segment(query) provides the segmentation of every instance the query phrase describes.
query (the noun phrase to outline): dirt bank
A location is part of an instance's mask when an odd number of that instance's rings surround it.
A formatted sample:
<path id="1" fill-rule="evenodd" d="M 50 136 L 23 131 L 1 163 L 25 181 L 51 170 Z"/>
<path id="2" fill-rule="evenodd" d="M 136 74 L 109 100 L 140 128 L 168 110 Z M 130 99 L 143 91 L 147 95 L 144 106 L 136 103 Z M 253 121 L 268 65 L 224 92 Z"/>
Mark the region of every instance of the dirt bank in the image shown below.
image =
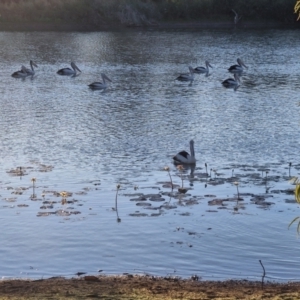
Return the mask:
<path id="1" fill-rule="evenodd" d="M 300 299 L 300 282 L 283 284 L 275 283 L 265 283 L 263 287 L 261 282 L 253 282 L 245 280 L 235 281 L 203 281 L 192 279 L 186 280 L 174 278 L 166 278 L 147 276 L 143 276 L 124 275 L 122 276 L 84 276 L 80 278 L 72 279 L 66 279 L 58 277 L 42 280 L 8 280 L 0 281 L 0 300 L 49 299 L 108 299 L 115 300 L 120 299 L 145 300 L 162 299 L 166 300 L 171 299 L 239 299 Z"/>

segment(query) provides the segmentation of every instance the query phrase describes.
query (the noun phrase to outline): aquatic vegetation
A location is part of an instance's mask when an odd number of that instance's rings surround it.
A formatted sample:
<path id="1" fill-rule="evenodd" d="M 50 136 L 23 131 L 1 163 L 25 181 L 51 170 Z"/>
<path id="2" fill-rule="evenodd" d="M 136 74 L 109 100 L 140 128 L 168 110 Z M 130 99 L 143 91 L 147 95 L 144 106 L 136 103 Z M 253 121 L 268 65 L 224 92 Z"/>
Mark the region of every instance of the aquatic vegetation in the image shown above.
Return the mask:
<path id="1" fill-rule="evenodd" d="M 32 199 L 36 198 L 35 189 L 36 178 L 32 177 L 34 178 L 31 178 L 32 186 L 33 191 L 31 197 Z"/>
<path id="2" fill-rule="evenodd" d="M 178 165 L 177 168 L 179 171 L 180 176 L 182 184 L 180 188 L 178 188 L 178 192 L 181 193 L 186 193 L 187 191 L 186 187 L 185 189 L 184 186 L 184 182 L 183 178 L 184 166 L 182 165 Z"/>
<path id="3" fill-rule="evenodd" d="M 31 178 L 31 182 L 33 183 L 33 188 L 35 186 L 36 178 L 32 177 L 34 178 Z"/>
<path id="4" fill-rule="evenodd" d="M 166 167 L 165 165 L 164 170 L 167 171 L 169 176 L 172 190 L 173 190 L 174 187 L 172 178 L 170 173 L 170 169 L 167 165 Z"/>
<path id="5" fill-rule="evenodd" d="M 295 184 L 296 184 L 295 191 L 294 189 L 295 198 L 296 202 L 300 204 L 300 181 L 299 177 L 294 177 L 289 181 Z M 298 220 L 297 231 L 298 234 L 300 234 L 300 216 L 297 216 L 291 221 L 288 227 L 289 228 L 292 224 Z"/>
<path id="6" fill-rule="evenodd" d="M 239 187 L 239 182 L 234 182 L 235 187 L 236 185 L 237 191 L 237 198 L 239 201 L 240 196 L 239 198 L 239 190 L 238 185 Z"/>
<path id="7" fill-rule="evenodd" d="M 67 204 L 67 200 L 68 194 L 66 191 L 63 191 L 59 193 L 62 198 L 61 203 L 62 204 Z"/>
<path id="8" fill-rule="evenodd" d="M 117 198 L 118 200 L 118 193 L 121 187 L 121 185 L 119 184 L 117 184 L 116 189 L 115 204 L 115 209 L 117 216 L 117 222 L 121 222 L 121 219 L 119 218 L 118 211 Z"/>
<path id="9" fill-rule="evenodd" d="M 297 22 L 300 18 L 300 0 L 297 0 L 297 1 L 294 7 L 294 13 L 298 14 Z"/>
<path id="10" fill-rule="evenodd" d="M 24 167 L 19 166 L 19 167 L 14 168 L 16 169 L 12 169 L 6 172 L 12 176 L 17 176 L 21 177 L 25 175 L 29 175 L 26 172 Z"/>

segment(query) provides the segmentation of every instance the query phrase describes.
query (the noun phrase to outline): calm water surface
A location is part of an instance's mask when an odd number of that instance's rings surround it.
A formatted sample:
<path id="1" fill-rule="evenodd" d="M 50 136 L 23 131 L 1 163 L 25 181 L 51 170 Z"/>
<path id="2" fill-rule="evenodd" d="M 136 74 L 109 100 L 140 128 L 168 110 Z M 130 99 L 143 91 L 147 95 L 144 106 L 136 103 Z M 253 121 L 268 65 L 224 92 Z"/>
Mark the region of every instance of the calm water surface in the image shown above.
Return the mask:
<path id="1" fill-rule="evenodd" d="M 295 225 L 288 230 L 288 225 L 300 212 L 293 195 L 287 192 L 294 187 L 289 182 L 289 177 L 299 175 L 299 110 L 300 66 L 297 55 L 300 43 L 297 31 L 288 30 L 246 31 L 197 30 L 196 31 L 142 31 L 75 33 L 36 32 L 32 33 L 0 33 L 1 50 L 0 73 L 0 124 L 1 144 L 0 219 L 2 230 L 0 242 L 1 277 L 31 277 L 72 276 L 77 272 L 116 274 L 125 272 L 188 277 L 195 274 L 204 279 L 219 279 L 238 278 L 259 279 L 263 272 L 258 260 L 263 262 L 269 279 L 278 281 L 299 280 L 300 255 Z M 196 169 L 183 171 L 184 185 L 190 188 L 186 195 L 179 196 L 168 187 L 169 177 L 163 166 L 170 166 L 173 182 L 181 184 L 180 175 L 172 163 L 172 156 L 182 149 L 188 150 L 190 138 L 195 140 Z M 221 82 L 230 76 L 227 69 L 240 56 L 248 67 L 237 91 L 223 88 Z M 188 72 L 188 66 L 203 66 L 206 59 L 213 65 L 210 76 L 196 75 L 192 86 L 174 80 L 179 73 Z M 27 67 L 31 58 L 38 64 L 35 77 L 23 80 L 10 77 L 24 63 Z M 88 90 L 87 84 L 100 80 L 101 71 L 114 80 L 105 92 Z M 57 70 L 68 66 L 74 60 L 83 73 L 74 78 L 56 75 Z M 72 193 L 67 198 L 68 203 L 61 203 L 60 191 Z M 117 212 L 115 206 L 116 184 L 121 184 L 117 200 Z M 24 174 L 12 173 L 21 166 Z M 238 190 L 243 201 L 236 202 Z M 223 200 L 215 205 L 214 199 Z M 207 163 L 209 176 L 205 176 Z"/>

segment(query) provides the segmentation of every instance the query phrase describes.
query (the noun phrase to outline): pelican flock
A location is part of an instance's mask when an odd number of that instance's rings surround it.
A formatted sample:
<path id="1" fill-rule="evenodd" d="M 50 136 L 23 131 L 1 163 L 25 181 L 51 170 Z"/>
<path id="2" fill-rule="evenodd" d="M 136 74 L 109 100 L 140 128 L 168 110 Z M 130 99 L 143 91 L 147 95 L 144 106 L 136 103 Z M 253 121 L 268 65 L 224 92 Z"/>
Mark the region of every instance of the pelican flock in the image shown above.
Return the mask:
<path id="1" fill-rule="evenodd" d="M 192 140 L 190 140 L 190 153 L 189 153 L 186 151 L 185 150 L 181 151 L 174 156 L 173 159 L 175 164 L 195 164 L 196 162 L 194 147 L 194 141 Z"/>
<path id="2" fill-rule="evenodd" d="M 73 62 L 71 62 L 71 68 L 63 68 L 57 71 L 57 74 L 62 75 L 68 75 L 66 76 L 71 75 L 75 76 L 77 75 L 77 71 L 80 72 L 82 71 L 76 66 L 77 65 Z"/>
<path id="3" fill-rule="evenodd" d="M 222 80 L 222 85 L 227 88 L 233 88 L 236 90 L 240 85 L 240 77 L 245 69 L 243 68 L 248 68 L 239 57 L 236 62 L 239 64 L 231 66 L 228 71 L 234 74 L 234 78 L 229 78 L 223 81 Z M 189 73 L 180 74 L 175 80 L 186 82 L 190 82 L 191 84 L 194 80 L 194 74 L 209 74 L 209 68 L 213 68 L 210 63 L 207 59 L 205 62 L 205 67 L 202 66 L 194 68 L 189 65 Z M 194 141 L 190 139 L 190 153 L 184 150 L 176 154 L 173 158 L 174 164 L 196 164 L 195 152 L 194 147 Z M 35 73 L 34 67 L 38 67 L 36 63 L 30 60 L 30 68 L 27 68 L 22 64 L 21 69 L 13 73 L 11 76 L 15 78 L 24 78 L 28 76 L 33 76 Z M 102 81 L 97 81 L 92 83 L 87 86 L 90 88 L 96 90 L 106 90 L 108 82 L 113 82 L 110 78 L 103 73 L 101 73 Z M 69 75 L 76 76 L 78 72 L 82 72 L 72 60 L 71 64 L 71 68 L 65 68 L 57 70 L 57 74 L 62 75 Z"/>
<path id="4" fill-rule="evenodd" d="M 111 82 L 113 81 L 109 78 L 103 73 L 101 73 L 102 81 L 103 82 L 94 82 L 88 85 L 91 89 L 99 90 L 101 89 L 105 90 L 107 87 L 107 81 Z"/>

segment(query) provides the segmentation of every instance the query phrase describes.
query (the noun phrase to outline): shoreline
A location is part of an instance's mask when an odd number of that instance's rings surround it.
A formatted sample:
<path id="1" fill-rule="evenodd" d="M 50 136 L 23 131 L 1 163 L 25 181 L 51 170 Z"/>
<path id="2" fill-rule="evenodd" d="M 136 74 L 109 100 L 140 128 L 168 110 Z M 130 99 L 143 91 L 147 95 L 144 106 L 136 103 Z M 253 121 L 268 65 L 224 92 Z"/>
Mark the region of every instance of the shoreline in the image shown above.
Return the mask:
<path id="1" fill-rule="evenodd" d="M 296 29 L 300 28 L 300 22 L 290 23 L 268 22 L 242 22 L 236 26 L 231 22 L 222 21 L 224 22 L 216 21 L 203 21 L 199 22 L 193 21 L 188 21 L 182 22 L 180 21 L 170 22 L 151 23 L 139 26 L 135 25 L 129 26 L 131 25 L 118 24 L 120 25 L 112 24 L 102 24 L 98 25 L 66 23 L 35 23 L 37 22 L 29 23 L 25 22 L 25 23 L 0 22 L 0 31 L 19 32 L 38 31 L 36 32 L 58 31 L 69 32 L 73 31 L 84 32 L 88 32 L 116 30 L 150 30 L 195 29 Z"/>
<path id="2" fill-rule="evenodd" d="M 171 277 L 161 277 L 133 275 L 128 274 L 119 276 L 84 276 L 77 278 L 66 279 L 62 277 L 53 277 L 48 279 L 30 280 L 4 280 L 0 281 L 0 300 L 46 299 L 58 299 L 62 300 L 67 299 L 87 299 L 91 298 L 98 299 L 132 299 L 130 300 L 145 299 L 151 300 L 158 299 L 230 299 L 300 299 L 300 282 L 280 283 L 254 281 L 242 280 L 212 281 L 201 281 L 198 277 L 189 279 L 183 279 Z"/>

